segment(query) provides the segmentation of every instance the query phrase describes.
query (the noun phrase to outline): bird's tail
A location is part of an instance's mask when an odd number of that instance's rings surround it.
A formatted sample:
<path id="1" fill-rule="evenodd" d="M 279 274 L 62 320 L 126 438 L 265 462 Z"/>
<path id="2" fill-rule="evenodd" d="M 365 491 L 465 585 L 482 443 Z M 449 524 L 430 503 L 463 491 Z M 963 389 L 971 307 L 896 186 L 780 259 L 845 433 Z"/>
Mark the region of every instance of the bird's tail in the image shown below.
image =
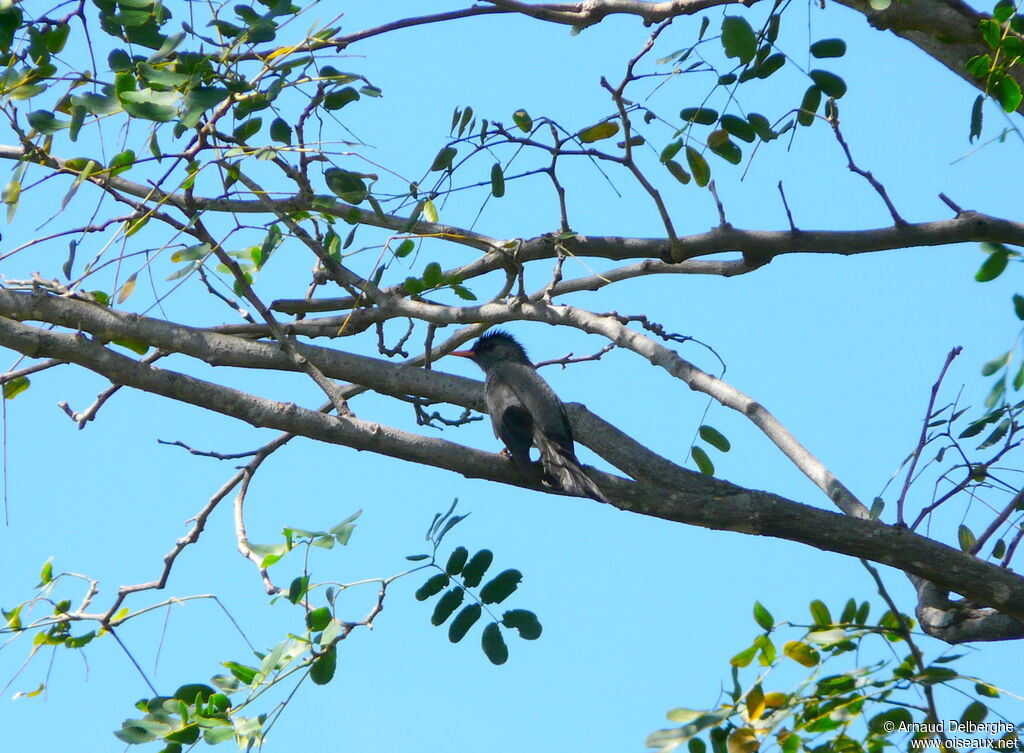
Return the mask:
<path id="1" fill-rule="evenodd" d="M 591 498 L 597 501 L 610 504 L 609 500 L 583 470 L 576 456 L 545 437 L 534 436 L 540 452 L 540 460 L 546 480 L 564 492 L 571 495 Z"/>

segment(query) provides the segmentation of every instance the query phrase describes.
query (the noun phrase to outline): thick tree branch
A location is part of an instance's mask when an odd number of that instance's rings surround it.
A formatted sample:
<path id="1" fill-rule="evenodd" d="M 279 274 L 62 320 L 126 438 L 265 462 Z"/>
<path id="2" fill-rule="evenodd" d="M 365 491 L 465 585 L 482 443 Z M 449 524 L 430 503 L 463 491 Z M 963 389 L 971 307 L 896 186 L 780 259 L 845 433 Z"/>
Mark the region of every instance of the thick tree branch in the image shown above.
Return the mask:
<path id="1" fill-rule="evenodd" d="M 991 54 L 991 50 L 985 43 L 979 28 L 980 21 L 991 16 L 977 11 L 961 0 L 899 0 L 883 10 L 874 10 L 868 0 L 835 0 L 841 4 L 864 15 L 871 26 L 881 30 L 888 30 L 910 42 L 976 88 L 984 92 L 985 82 L 971 75 L 966 68 L 967 60 L 976 55 Z M 1006 73 L 1024 88 L 1024 68 L 1018 65 L 1010 68 Z M 1024 113 L 1024 103 L 1016 111 Z"/>
<path id="2" fill-rule="evenodd" d="M 623 261 L 643 258 L 648 261 L 591 277 L 558 282 L 551 295 L 560 295 L 581 290 L 595 290 L 607 284 L 601 277 L 614 281 L 652 274 L 710 274 L 733 276 L 753 271 L 780 256 L 799 253 L 848 255 L 986 241 L 1024 245 L 1024 224 L 972 211 L 965 211 L 953 219 L 888 227 L 846 231 L 812 230 L 771 231 L 767 230 L 745 230 L 729 226 L 719 226 L 707 232 L 677 238 L 683 263 L 672 263 L 669 239 L 582 235 L 560 240 L 549 234 L 523 241 L 515 255 L 521 265 L 536 260 L 557 258 L 559 243 L 575 257 Z M 276 311 L 292 314 L 350 309 L 357 303 L 354 297 L 312 299 L 284 299 L 273 302 L 271 306 Z M 444 273 L 470 279 L 505 267 L 508 259 L 503 251 L 495 251 Z M 743 254 L 743 260 L 696 261 L 701 257 L 730 252 Z M 399 286 L 383 289 L 389 293 L 399 292 Z"/>
<path id="3" fill-rule="evenodd" d="M 766 492 L 756 492 L 670 466 L 662 469 L 658 481 L 632 481 L 591 471 L 617 507 L 624 510 L 703 527 L 783 538 L 896 567 L 997 609 L 1015 621 L 1010 624 L 1015 632 L 1002 638 L 1024 636 L 1024 578 L 901 528 L 809 507 Z M 297 406 L 271 400 L 142 363 L 116 353 L 83 336 L 42 330 L 0 317 L 0 344 L 33 357 L 59 358 L 84 367 L 118 383 L 222 413 L 260 427 L 273 428 L 332 443 L 450 470 L 471 477 L 543 490 L 499 455 L 349 417 L 333 417 Z M 692 490 L 698 482 L 704 493 L 694 494 Z"/>
<path id="4" fill-rule="evenodd" d="M 682 358 L 677 352 L 630 328 L 616 315 L 599 315 L 575 307 L 553 306 L 529 300 L 470 307 L 445 306 L 401 299 L 392 302 L 387 317 L 406 316 L 438 325 L 486 322 L 495 323 L 523 320 L 570 326 L 604 338 L 639 355 L 687 384 L 690 388 L 708 394 L 723 405 L 743 414 L 843 511 L 853 516 L 867 517 L 867 508 L 759 402 Z M 136 315 L 125 314 L 82 301 L 39 293 L 19 293 L 0 290 L 0 314 L 21 320 L 33 319 L 89 332 L 104 342 L 126 338 L 148 343 L 163 350 L 181 352 L 216 365 L 253 365 L 260 362 L 262 368 L 295 370 L 295 363 L 268 344 L 243 340 Z M 325 348 L 295 344 L 296 351 L 328 376 L 337 376 L 378 389 L 381 371 L 396 374 L 386 363 Z M 413 394 L 433 399 L 453 399 L 404 389 L 399 394 Z M 386 383 L 381 391 L 396 394 Z M 345 373 L 349 367 L 363 370 Z"/>

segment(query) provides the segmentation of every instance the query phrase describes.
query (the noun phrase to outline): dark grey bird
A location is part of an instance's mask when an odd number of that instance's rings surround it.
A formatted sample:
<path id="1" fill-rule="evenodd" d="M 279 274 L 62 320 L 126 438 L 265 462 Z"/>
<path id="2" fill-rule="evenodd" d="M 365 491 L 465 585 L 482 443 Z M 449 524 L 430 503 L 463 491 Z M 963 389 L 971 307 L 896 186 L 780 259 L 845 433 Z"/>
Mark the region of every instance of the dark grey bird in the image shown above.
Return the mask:
<path id="1" fill-rule="evenodd" d="M 539 450 L 544 481 L 551 486 L 574 496 L 586 496 L 602 502 L 609 502 L 597 486 L 584 472 L 575 454 L 573 434 L 563 404 L 547 382 L 539 375 L 527 356 L 525 349 L 508 332 L 494 331 L 479 338 L 469 351 L 452 351 L 451 355 L 472 359 L 486 374 L 485 401 L 495 434 L 505 445 L 513 460 L 524 470 L 534 467 L 530 455 L 531 445 Z"/>

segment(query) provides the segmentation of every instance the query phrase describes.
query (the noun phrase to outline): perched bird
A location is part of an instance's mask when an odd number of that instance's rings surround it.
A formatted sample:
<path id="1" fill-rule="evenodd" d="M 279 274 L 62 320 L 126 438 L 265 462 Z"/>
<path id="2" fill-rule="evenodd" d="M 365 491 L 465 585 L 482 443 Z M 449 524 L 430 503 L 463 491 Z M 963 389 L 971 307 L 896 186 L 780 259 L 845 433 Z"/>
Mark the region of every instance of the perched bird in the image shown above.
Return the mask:
<path id="1" fill-rule="evenodd" d="M 472 359 L 486 374 L 485 401 L 495 434 L 505 445 L 513 460 L 525 470 L 533 466 L 530 456 L 531 445 L 538 448 L 544 479 L 548 484 L 571 495 L 589 497 L 602 502 L 609 501 L 584 471 L 574 452 L 573 434 L 562 402 L 530 362 L 524 349 L 509 333 L 494 331 L 479 338 L 469 351 L 453 351 L 451 355 Z"/>

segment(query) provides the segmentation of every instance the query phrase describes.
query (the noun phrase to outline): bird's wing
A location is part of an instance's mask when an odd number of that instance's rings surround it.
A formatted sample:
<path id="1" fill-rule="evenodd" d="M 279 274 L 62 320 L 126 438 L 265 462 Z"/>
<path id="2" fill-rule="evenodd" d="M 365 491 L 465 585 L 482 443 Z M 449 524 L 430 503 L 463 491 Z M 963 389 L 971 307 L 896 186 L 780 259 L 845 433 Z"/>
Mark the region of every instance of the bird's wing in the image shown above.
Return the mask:
<path id="1" fill-rule="evenodd" d="M 538 446 L 544 476 L 550 484 L 569 494 L 588 497 L 607 503 L 608 499 L 583 470 L 574 452 L 573 435 L 563 403 L 544 379 L 529 365 L 509 362 L 495 365 L 488 374 L 486 391 L 488 406 L 504 406 L 500 420 L 492 415 L 495 432 L 505 443 L 516 460 L 525 466 L 529 464 L 529 448 L 531 444 Z M 518 442 L 526 457 L 521 460 L 511 442 Z"/>
<path id="2" fill-rule="evenodd" d="M 529 413 L 522 405 L 514 390 L 504 380 L 488 377 L 485 388 L 485 397 L 495 435 L 502 441 L 515 461 L 522 466 L 530 465 L 530 449 L 533 439 L 533 421 Z"/>
<path id="3" fill-rule="evenodd" d="M 512 362 L 497 364 L 492 371 L 493 381 L 503 384 L 514 394 L 516 401 L 531 417 L 535 428 L 551 439 L 572 452 L 573 444 L 573 434 L 561 401 L 549 385 L 536 371 L 532 366 Z"/>

